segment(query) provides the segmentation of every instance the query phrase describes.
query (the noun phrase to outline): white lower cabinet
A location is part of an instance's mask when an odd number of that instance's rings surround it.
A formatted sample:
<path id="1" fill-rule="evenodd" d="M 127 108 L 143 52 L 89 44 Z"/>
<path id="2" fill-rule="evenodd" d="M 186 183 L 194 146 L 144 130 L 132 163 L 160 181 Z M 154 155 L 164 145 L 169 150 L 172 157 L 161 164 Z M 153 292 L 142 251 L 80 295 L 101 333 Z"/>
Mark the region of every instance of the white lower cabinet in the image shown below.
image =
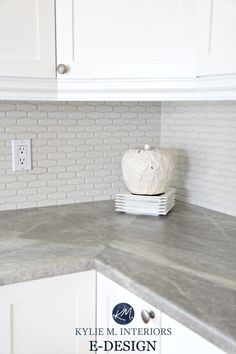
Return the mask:
<path id="1" fill-rule="evenodd" d="M 160 329 L 160 312 L 152 306 L 147 303 L 130 292 L 109 279 L 98 273 L 97 276 L 97 327 L 104 328 L 106 333 L 107 328 L 111 329 L 114 328 L 116 335 L 110 335 L 99 337 L 97 338 L 100 346 L 104 347 L 104 341 L 110 341 L 112 344 L 108 343 L 108 349 L 112 349 L 111 351 L 105 351 L 105 353 L 117 353 L 117 348 L 115 348 L 116 342 L 121 341 L 121 346 L 125 347 L 125 341 L 130 342 L 126 344 L 131 347 L 128 352 L 149 352 L 147 351 L 153 352 L 151 345 L 155 348 L 155 353 L 160 353 L 160 337 L 155 335 L 145 335 L 137 333 L 138 329 L 145 329 L 150 330 L 154 328 Z M 121 303 L 125 303 L 132 306 L 134 310 L 134 319 L 128 325 L 121 325 L 116 323 L 112 315 L 114 307 Z M 148 313 L 154 312 L 155 316 L 156 317 L 152 318 L 145 324 L 141 316 L 141 311 L 146 311 Z M 136 329 L 136 333 L 132 334 L 132 329 Z M 123 335 L 123 331 L 126 331 L 127 335 Z M 129 336 L 129 330 L 131 334 Z"/>
<path id="2" fill-rule="evenodd" d="M 154 352 L 158 354 L 223 354 L 224 352 L 198 335 L 147 303 L 119 285 L 95 271 L 89 271 L 73 274 L 20 283 L 0 287 L 0 354 L 84 354 L 95 353 L 97 348 L 97 353 L 108 353 L 113 354 L 121 351 L 132 352 Z M 76 335 L 76 329 L 87 329 L 91 329 L 90 335 L 84 335 L 83 330 L 80 335 Z M 113 309 L 120 303 L 126 304 L 123 311 Z M 127 324 L 119 324 L 126 318 L 133 320 Z M 102 330 L 103 334 L 94 332 L 95 327 Z M 134 312 L 130 311 L 130 305 Z M 116 319 L 119 323 L 115 321 L 114 314 Z"/>
<path id="3" fill-rule="evenodd" d="M 201 354 L 199 353 L 206 354 L 225 354 L 225 352 L 220 349 L 200 336 L 184 326 L 170 317 L 162 313 L 161 316 L 161 327 L 172 328 L 172 335 L 167 337 L 166 335 L 161 338 L 161 354 Z"/>
<path id="4" fill-rule="evenodd" d="M 85 272 L 10 285 L 0 287 L 0 354 L 88 354 L 88 338 L 76 336 L 74 331 L 78 327 L 95 327 L 95 295 L 96 275 L 95 271 Z"/>
<path id="5" fill-rule="evenodd" d="M 145 328 L 149 329 L 159 328 L 161 335 L 151 335 L 141 336 L 137 334 L 132 336 L 109 336 L 105 339 L 112 341 L 119 340 L 123 341 L 126 340 L 138 342 L 139 341 L 146 341 L 146 345 L 148 345 L 147 341 L 157 341 L 158 344 L 154 353 L 163 354 L 222 354 L 226 353 L 220 349 L 170 317 L 166 315 L 117 284 L 98 273 L 97 278 L 97 327 L 114 327 L 119 331 L 120 327 L 131 328 Z M 135 315 L 134 319 L 129 325 L 123 326 L 116 324 L 112 317 L 112 311 L 115 305 L 122 302 L 127 303 L 134 308 Z M 154 311 L 155 316 L 152 320 L 152 317 L 147 324 L 142 320 L 141 313 L 144 310 L 148 312 Z M 104 338 L 100 338 L 101 346 Z M 116 353 L 114 350 L 109 353 Z M 169 329 L 171 329 L 171 334 L 169 334 Z M 144 352 L 148 352 L 147 348 Z"/>

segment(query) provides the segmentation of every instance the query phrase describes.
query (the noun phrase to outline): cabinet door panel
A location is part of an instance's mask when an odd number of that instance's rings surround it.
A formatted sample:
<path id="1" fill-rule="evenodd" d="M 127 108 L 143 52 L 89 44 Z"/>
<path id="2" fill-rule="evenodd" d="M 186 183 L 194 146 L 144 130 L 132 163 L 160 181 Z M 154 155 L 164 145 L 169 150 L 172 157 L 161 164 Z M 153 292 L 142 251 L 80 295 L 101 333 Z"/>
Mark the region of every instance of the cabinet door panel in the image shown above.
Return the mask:
<path id="1" fill-rule="evenodd" d="M 226 74 L 236 73 L 236 0 L 199 0 L 198 21 L 198 67 L 197 71 L 199 75 Z"/>
<path id="2" fill-rule="evenodd" d="M 77 307 L 77 298 L 76 294 L 65 294 L 65 295 L 34 301 L 20 303 L 16 303 L 11 307 L 12 325 L 12 352 L 15 354 L 56 354 L 61 353 L 76 354 L 76 339 L 72 330 L 76 327 L 77 317 L 79 322 L 79 316 L 75 310 Z"/>
<path id="3" fill-rule="evenodd" d="M 2 0 L 0 3 L 0 76 L 29 77 L 44 77 L 46 78 L 55 77 L 55 25 L 54 0 Z"/>
<path id="4" fill-rule="evenodd" d="M 57 53 L 58 63 L 63 63 L 69 66 L 68 73 L 59 77 L 84 78 L 118 78 L 129 77 L 133 78 L 148 77 L 166 77 L 195 76 L 194 55 L 194 14 L 194 0 L 132 0 L 128 1 L 124 0 L 57 0 Z"/>
<path id="5" fill-rule="evenodd" d="M 143 329 L 160 328 L 160 312 L 156 309 L 124 288 L 115 283 L 101 274 L 97 272 L 97 327 L 104 328 L 114 328 L 117 335 L 108 335 L 97 338 L 101 346 L 104 339 L 112 342 L 117 341 L 135 341 L 136 344 L 139 341 L 157 341 L 155 353 L 160 353 L 160 335 L 136 335 L 138 334 L 130 335 L 121 335 L 121 329 L 128 330 L 134 328 L 139 329 L 137 328 Z M 112 310 L 118 303 L 127 303 L 133 307 L 134 311 L 134 320 L 128 324 L 124 325 L 117 324 L 112 317 Z M 147 324 L 143 322 L 141 315 L 141 310 L 154 311 L 155 315 L 155 318 L 151 319 Z M 117 351 L 113 350 L 105 353 L 117 353 Z M 133 352 L 139 352 L 135 347 Z"/>
<path id="6" fill-rule="evenodd" d="M 197 354 L 201 353 L 206 354 L 226 354 L 226 353 L 197 334 L 193 332 L 178 322 L 174 320 L 165 314 L 161 313 L 161 326 L 167 328 L 172 328 L 172 335 L 167 337 L 163 336 L 161 344 L 161 354 Z"/>
<path id="7" fill-rule="evenodd" d="M 155 353 L 164 354 L 197 354 L 201 353 L 214 354 L 226 354 L 226 353 L 200 336 L 150 305 L 130 292 L 99 273 L 97 273 L 97 327 L 106 328 L 106 327 L 115 328 L 119 332 L 120 327 L 128 328 L 161 328 L 164 334 L 158 337 L 156 336 L 109 336 L 98 338 L 101 346 L 103 340 L 133 340 L 137 342 L 139 340 L 159 340 L 159 345 Z M 125 302 L 133 306 L 135 313 L 135 318 L 130 324 L 123 326 L 116 324 L 112 317 L 112 310 L 119 302 Z M 144 323 L 140 314 L 143 309 L 154 312 L 156 316 L 147 324 Z M 110 351 L 111 354 L 116 353 L 115 351 Z M 170 333 L 167 329 L 171 329 L 171 335 Z"/>
<path id="8" fill-rule="evenodd" d="M 95 271 L 80 273 L 21 283 L 7 286 L 0 287 L 0 354 L 57 354 L 61 353 L 72 354 L 85 354 L 89 353 L 89 348 L 88 341 L 94 339 L 94 337 L 82 337 L 74 335 L 76 327 L 95 327 L 95 296 L 96 292 L 95 287 L 96 284 Z"/>

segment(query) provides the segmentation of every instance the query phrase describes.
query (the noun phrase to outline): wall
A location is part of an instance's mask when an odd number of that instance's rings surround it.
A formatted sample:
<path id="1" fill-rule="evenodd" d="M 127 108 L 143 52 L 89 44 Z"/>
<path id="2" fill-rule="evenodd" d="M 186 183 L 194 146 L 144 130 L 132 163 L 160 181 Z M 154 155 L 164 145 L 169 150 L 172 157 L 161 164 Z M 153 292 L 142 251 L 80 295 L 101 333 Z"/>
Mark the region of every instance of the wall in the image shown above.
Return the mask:
<path id="1" fill-rule="evenodd" d="M 236 216 L 236 102 L 176 102 L 154 103 L 150 102 L 96 103 L 68 103 L 0 102 L 0 210 L 68 203 L 111 198 L 116 193 L 124 189 L 120 167 L 121 156 L 126 149 L 148 143 L 156 146 L 160 145 L 160 130 L 162 124 L 161 141 L 162 146 L 175 149 L 175 175 L 173 183 L 177 188 L 178 199 L 231 214 Z M 13 172 L 11 166 L 11 139 L 32 138 L 33 170 L 29 172 Z"/>
<path id="2" fill-rule="evenodd" d="M 121 176 L 120 164 L 122 154 L 126 149 L 148 143 L 156 146 L 160 145 L 160 103 L 132 103 L 128 102 L 118 103 L 66 103 L 0 102 L 0 210 L 70 203 L 110 198 L 124 188 Z M 11 139 L 32 139 L 33 170 L 28 172 L 13 172 L 11 165 Z"/>
<path id="3" fill-rule="evenodd" d="M 178 199 L 209 208 L 231 214 L 236 216 L 236 102 L 167 102 L 162 104 L 162 122 L 161 143 L 163 147 L 173 148 L 175 151 L 175 176 L 173 184 L 177 187 L 178 195 Z"/>

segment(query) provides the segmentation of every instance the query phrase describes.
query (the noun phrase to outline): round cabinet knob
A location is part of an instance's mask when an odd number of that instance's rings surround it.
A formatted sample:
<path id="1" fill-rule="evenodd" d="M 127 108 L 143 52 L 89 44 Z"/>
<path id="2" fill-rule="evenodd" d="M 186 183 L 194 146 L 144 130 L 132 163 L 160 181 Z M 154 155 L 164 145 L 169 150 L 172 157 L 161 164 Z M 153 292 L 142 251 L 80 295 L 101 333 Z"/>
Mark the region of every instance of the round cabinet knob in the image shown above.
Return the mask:
<path id="1" fill-rule="evenodd" d="M 155 314 L 154 311 L 142 310 L 141 313 L 141 315 L 143 322 L 147 324 L 150 320 L 155 318 Z"/>
<path id="2" fill-rule="evenodd" d="M 65 64 L 59 64 L 57 67 L 57 72 L 60 74 L 65 74 L 66 73 L 68 68 L 67 67 Z"/>

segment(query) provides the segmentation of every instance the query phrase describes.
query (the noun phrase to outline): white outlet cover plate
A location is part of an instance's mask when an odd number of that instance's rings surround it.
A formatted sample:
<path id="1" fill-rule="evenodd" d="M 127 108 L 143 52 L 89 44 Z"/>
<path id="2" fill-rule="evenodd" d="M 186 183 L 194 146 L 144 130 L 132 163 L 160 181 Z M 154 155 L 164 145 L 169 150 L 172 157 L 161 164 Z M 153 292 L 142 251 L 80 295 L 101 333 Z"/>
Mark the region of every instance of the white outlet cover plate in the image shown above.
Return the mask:
<path id="1" fill-rule="evenodd" d="M 31 141 L 32 140 L 29 139 L 25 140 L 12 140 L 12 167 L 13 171 L 27 171 L 32 169 L 31 164 Z M 19 153 L 21 148 L 23 148 L 25 152 L 24 155 L 24 160 L 22 161 Z"/>

